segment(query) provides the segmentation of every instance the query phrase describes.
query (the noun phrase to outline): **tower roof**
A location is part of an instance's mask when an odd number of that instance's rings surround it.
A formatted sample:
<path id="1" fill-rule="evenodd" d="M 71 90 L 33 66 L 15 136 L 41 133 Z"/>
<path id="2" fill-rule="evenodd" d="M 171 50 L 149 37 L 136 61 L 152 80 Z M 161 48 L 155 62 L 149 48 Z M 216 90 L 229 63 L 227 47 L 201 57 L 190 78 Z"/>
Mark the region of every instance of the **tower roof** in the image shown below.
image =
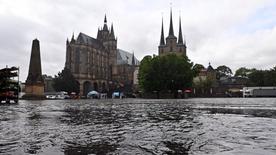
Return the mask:
<path id="1" fill-rule="evenodd" d="M 95 48 L 103 48 L 103 45 L 101 41 L 100 43 L 100 41 L 85 34 L 81 32 L 80 33 L 77 38 L 77 41 L 76 42 L 81 44 L 85 44 L 91 46 L 93 46 Z"/>
<path id="2" fill-rule="evenodd" d="M 169 36 L 174 36 L 173 24 L 172 15 L 172 10 L 171 8 L 170 15 L 170 23 L 169 32 Z"/>
<path id="3" fill-rule="evenodd" d="M 163 17 L 162 20 L 161 32 L 160 45 L 165 45 L 164 35 L 163 24 Z"/>
<path id="4" fill-rule="evenodd" d="M 114 31 L 113 27 L 113 23 L 112 22 L 111 27 L 110 38 L 113 39 L 115 39 Z"/>
<path id="5" fill-rule="evenodd" d="M 74 37 L 74 31 L 71 38 L 71 42 L 75 40 Z"/>
<path id="6" fill-rule="evenodd" d="M 181 17 L 179 17 L 179 33 L 178 40 L 178 44 L 183 44 L 183 38 L 182 34 L 181 21 Z"/>
<path id="7" fill-rule="evenodd" d="M 214 72 L 215 71 L 211 65 L 210 61 L 209 64 L 207 68 L 207 72 Z"/>
<path id="8" fill-rule="evenodd" d="M 105 14 L 104 23 L 104 25 L 103 30 L 108 31 L 107 23 L 107 19 Z"/>
<path id="9" fill-rule="evenodd" d="M 101 37 L 100 28 L 98 28 L 97 37 L 97 39 L 100 39 Z"/>
<path id="10" fill-rule="evenodd" d="M 107 20 L 106 15 L 105 13 L 104 23 L 107 23 Z"/>
<path id="11" fill-rule="evenodd" d="M 134 53 L 133 51 L 132 60 L 132 65 L 135 65 L 135 58 Z"/>
<path id="12" fill-rule="evenodd" d="M 135 63 L 135 65 L 139 65 L 140 62 L 139 61 L 134 55 L 135 54 L 119 49 L 117 49 L 117 64 L 119 65 L 123 64 L 127 64 L 132 65 L 133 63 L 133 59 Z M 131 58 L 135 57 L 134 58 L 134 59 Z"/>

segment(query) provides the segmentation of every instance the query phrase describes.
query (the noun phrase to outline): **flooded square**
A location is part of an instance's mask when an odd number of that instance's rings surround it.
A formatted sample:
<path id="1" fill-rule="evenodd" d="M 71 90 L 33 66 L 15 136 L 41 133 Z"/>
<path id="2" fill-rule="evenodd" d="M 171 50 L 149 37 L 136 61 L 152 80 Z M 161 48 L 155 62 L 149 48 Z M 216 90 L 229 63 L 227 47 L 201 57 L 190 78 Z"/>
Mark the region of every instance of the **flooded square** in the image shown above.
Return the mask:
<path id="1" fill-rule="evenodd" d="M 264 154 L 269 155 L 275 154 L 276 150 L 276 99 L 272 98 L 221 98 L 199 99 L 172 100 L 121 99 L 91 100 L 56 100 L 34 101 L 20 101 L 19 104 L 11 105 L 0 105 L 0 154 L 38 154 L 77 155 L 100 154 L 210 154 Z"/>

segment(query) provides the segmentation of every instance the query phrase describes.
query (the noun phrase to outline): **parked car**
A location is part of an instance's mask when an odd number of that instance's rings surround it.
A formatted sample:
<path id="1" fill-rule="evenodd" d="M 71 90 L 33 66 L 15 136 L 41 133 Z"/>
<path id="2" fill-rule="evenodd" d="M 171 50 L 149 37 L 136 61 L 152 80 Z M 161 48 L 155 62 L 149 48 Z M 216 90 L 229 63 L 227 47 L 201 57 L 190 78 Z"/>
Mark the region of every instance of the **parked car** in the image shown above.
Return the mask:
<path id="1" fill-rule="evenodd" d="M 91 91 L 87 94 L 87 98 L 94 99 L 99 99 L 100 97 L 100 93 L 94 90 L 92 91 Z"/>

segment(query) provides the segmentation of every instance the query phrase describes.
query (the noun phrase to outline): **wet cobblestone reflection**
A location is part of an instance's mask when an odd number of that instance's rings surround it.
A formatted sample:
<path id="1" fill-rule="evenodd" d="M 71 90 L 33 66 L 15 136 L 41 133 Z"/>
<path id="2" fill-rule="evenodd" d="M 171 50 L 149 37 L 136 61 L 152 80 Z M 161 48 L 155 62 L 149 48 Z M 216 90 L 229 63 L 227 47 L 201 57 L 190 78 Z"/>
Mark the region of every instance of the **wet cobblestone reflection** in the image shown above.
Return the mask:
<path id="1" fill-rule="evenodd" d="M 224 154 L 275 154 L 276 149 L 276 99 L 240 99 L 199 99 L 177 100 L 151 100 L 135 99 L 113 100 L 62 100 L 40 101 L 22 101 L 16 105 L 0 105 L 0 154 L 46 154 L 69 155 L 108 154 Z"/>

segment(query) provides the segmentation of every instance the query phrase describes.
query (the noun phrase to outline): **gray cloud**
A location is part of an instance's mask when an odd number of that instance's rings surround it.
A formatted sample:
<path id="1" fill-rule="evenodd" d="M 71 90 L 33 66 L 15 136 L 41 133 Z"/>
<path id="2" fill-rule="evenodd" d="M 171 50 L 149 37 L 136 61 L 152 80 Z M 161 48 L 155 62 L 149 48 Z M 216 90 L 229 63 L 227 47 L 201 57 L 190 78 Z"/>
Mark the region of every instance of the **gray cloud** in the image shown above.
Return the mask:
<path id="1" fill-rule="evenodd" d="M 134 51 L 136 56 L 141 59 L 146 55 L 157 54 L 160 34 L 162 11 L 164 20 L 165 34 L 168 34 L 169 16 L 169 2 L 165 0 L 135 0 L 129 1 L 119 0 L 113 1 L 107 0 L 99 1 L 81 0 L 77 2 L 73 0 L 58 0 L 54 1 L 46 0 L 37 1 L 33 0 L 2 0 L 0 3 L 0 18 L 1 22 L 0 29 L 0 67 L 7 65 L 15 65 L 21 67 L 21 80 L 25 80 L 27 75 L 32 40 L 37 37 L 40 41 L 43 73 L 54 75 L 63 68 L 65 61 L 65 42 L 67 38 L 71 38 L 73 31 L 76 37 L 79 32 L 83 32 L 93 37 L 96 37 L 97 29 L 103 25 L 103 18 L 106 12 L 108 19 L 108 24 L 114 23 L 115 34 L 118 38 L 118 47 L 131 52 Z M 274 66 L 276 59 L 273 54 L 276 49 L 274 43 L 276 39 L 275 30 L 275 4 L 274 0 L 204 0 L 173 0 L 173 4 L 174 26 L 176 36 L 178 32 L 178 25 L 179 11 L 181 11 L 182 27 L 188 46 L 188 55 L 192 61 L 206 65 L 211 62 L 214 67 L 223 64 L 227 65 L 233 69 L 244 66 L 260 68 L 268 68 Z M 263 13 L 267 18 L 258 17 L 259 13 Z"/>

